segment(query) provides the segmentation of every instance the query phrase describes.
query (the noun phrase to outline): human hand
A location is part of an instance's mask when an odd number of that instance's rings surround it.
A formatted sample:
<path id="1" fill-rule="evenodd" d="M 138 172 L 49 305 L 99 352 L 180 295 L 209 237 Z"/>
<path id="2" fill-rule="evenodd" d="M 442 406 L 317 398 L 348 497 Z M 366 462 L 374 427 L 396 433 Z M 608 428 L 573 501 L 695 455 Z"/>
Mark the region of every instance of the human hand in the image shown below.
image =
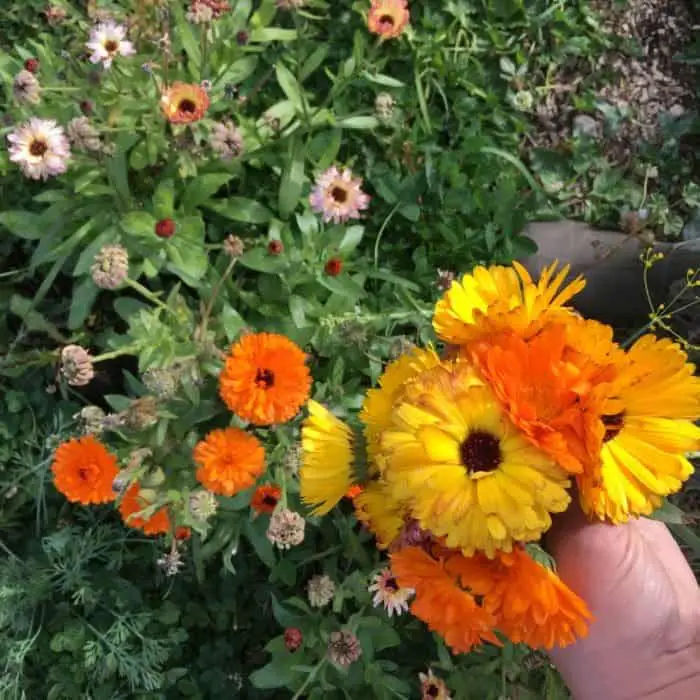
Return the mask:
<path id="1" fill-rule="evenodd" d="M 567 648 L 554 650 L 551 655 L 576 700 L 698 700 L 700 696 L 700 589 L 682 553 L 664 524 L 646 519 L 633 520 L 625 524 L 614 526 L 602 523 L 589 523 L 579 508 L 571 508 L 553 527 L 548 536 L 548 545 L 556 561 L 560 577 L 588 603 L 594 617 L 588 637 Z"/>

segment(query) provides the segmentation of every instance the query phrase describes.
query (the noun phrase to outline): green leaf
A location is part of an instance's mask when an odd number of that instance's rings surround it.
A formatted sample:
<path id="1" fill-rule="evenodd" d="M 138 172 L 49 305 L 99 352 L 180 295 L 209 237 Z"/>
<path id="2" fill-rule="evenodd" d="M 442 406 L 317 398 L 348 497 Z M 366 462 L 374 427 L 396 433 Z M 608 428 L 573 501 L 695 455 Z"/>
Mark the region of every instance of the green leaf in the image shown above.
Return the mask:
<path id="1" fill-rule="evenodd" d="M 41 216 L 30 212 L 18 210 L 4 212 L 0 214 L 0 224 L 9 230 L 13 235 L 26 240 L 35 240 L 40 238 L 45 231 L 41 223 Z"/>
<path id="2" fill-rule="evenodd" d="M 72 296 L 68 322 L 68 327 L 72 330 L 80 328 L 83 324 L 88 316 L 97 297 L 99 290 L 90 277 L 86 277 L 81 283 L 74 288 Z"/>
<path id="3" fill-rule="evenodd" d="M 154 236 L 155 226 L 157 222 L 156 218 L 151 213 L 144 211 L 133 211 L 124 215 L 120 221 L 120 226 L 127 234 L 138 237 L 148 237 L 150 240 Z"/>
<path id="4" fill-rule="evenodd" d="M 209 199 L 221 189 L 224 185 L 230 181 L 233 175 L 229 173 L 215 173 L 201 175 L 196 177 L 189 182 L 182 197 L 181 206 L 185 211 L 189 211 L 201 205 Z"/>
<path id="5" fill-rule="evenodd" d="M 298 613 L 294 613 L 285 608 L 283 604 L 280 604 L 275 595 L 271 593 L 272 610 L 274 617 L 281 627 L 301 627 L 307 620 L 306 616 Z"/>
<path id="6" fill-rule="evenodd" d="M 365 79 L 375 84 L 387 87 L 396 88 L 400 88 L 405 87 L 405 83 L 402 82 L 385 74 L 372 74 L 365 70 L 362 74 Z"/>
<path id="7" fill-rule="evenodd" d="M 259 57 L 256 55 L 247 55 L 233 62 L 222 74 L 216 82 L 226 84 L 232 84 L 237 85 L 243 82 L 255 72 L 259 62 Z"/>
<path id="8" fill-rule="evenodd" d="M 290 151 L 288 161 L 281 180 L 278 201 L 278 208 L 280 216 L 285 219 L 293 212 L 299 202 L 304 183 L 304 152 L 302 147 L 298 143 L 294 142 L 290 145 Z"/>
<path id="9" fill-rule="evenodd" d="M 286 29 L 275 27 L 264 27 L 262 28 L 257 28 L 251 31 L 249 38 L 250 43 L 266 43 L 274 41 L 288 42 L 296 40 L 298 31 L 290 29 Z"/>
<path id="10" fill-rule="evenodd" d="M 171 263 L 168 267 L 180 277 L 183 281 L 191 286 L 196 286 L 198 282 L 205 273 L 208 265 L 208 257 L 204 244 L 205 232 L 203 220 L 198 215 L 178 220 L 176 233 L 173 237 L 167 240 L 165 248 L 169 259 Z"/>
<path id="11" fill-rule="evenodd" d="M 356 249 L 363 237 L 365 229 L 364 226 L 358 225 L 348 227 L 338 247 L 338 251 L 345 254 L 349 253 Z"/>
<path id="12" fill-rule="evenodd" d="M 348 117 L 337 121 L 337 125 L 344 128 L 363 130 L 366 129 L 372 129 L 379 126 L 379 121 L 377 117 L 367 115 L 369 116 L 362 116 Z"/>
<path id="13" fill-rule="evenodd" d="M 328 44 L 321 44 L 304 62 L 299 74 L 299 79 L 302 83 L 322 65 L 328 54 L 330 48 Z"/>
<path id="14" fill-rule="evenodd" d="M 284 257 L 270 255 L 265 248 L 254 248 L 244 253 L 237 263 L 245 267 L 259 272 L 274 273 L 278 273 L 284 271 L 288 266 L 288 260 Z"/>
<path id="15" fill-rule="evenodd" d="M 319 276 L 318 281 L 325 287 L 331 291 L 345 298 L 348 303 L 353 303 L 367 295 L 364 289 L 348 276 L 335 277 Z"/>
<path id="16" fill-rule="evenodd" d="M 273 568 L 276 564 L 276 557 L 272 545 L 266 536 L 265 532 L 266 528 L 263 520 L 259 518 L 255 521 L 246 521 L 244 528 L 244 534 L 251 544 L 260 560 L 269 568 Z"/>
<path id="17" fill-rule="evenodd" d="M 26 326 L 28 330 L 37 332 L 44 333 L 59 343 L 68 343 L 68 339 L 63 336 L 55 325 L 48 320 L 40 313 L 33 308 L 33 301 L 14 293 L 10 298 L 9 305 L 10 312 L 20 317 Z"/>
<path id="18" fill-rule="evenodd" d="M 296 658 L 290 654 L 285 655 L 276 656 L 266 665 L 250 674 L 249 679 L 253 686 L 260 689 L 270 689 L 290 686 L 301 674 L 295 671 L 294 667 L 297 663 Z"/>
<path id="19" fill-rule="evenodd" d="M 174 212 L 174 201 L 175 195 L 174 182 L 171 180 L 164 180 L 158 186 L 153 196 L 153 212 L 156 218 L 161 219 L 172 217 Z"/>
<path id="20" fill-rule="evenodd" d="M 273 218 L 273 214 L 268 208 L 254 200 L 241 197 L 231 197 L 223 201 L 206 203 L 206 207 L 231 220 L 252 224 L 263 224 L 268 222 Z"/>
<path id="21" fill-rule="evenodd" d="M 685 523 L 683 510 L 665 498 L 662 506 L 653 512 L 650 517 L 655 520 L 669 524 L 675 524 L 680 525 Z"/>
<path id="22" fill-rule="evenodd" d="M 191 68 L 190 73 L 193 73 L 192 69 L 198 72 L 201 65 L 201 55 L 200 46 L 195 35 L 192 25 L 186 20 L 182 4 L 176 2 L 173 7 L 173 12 L 176 19 L 176 30 L 174 34 L 178 39 L 188 57 Z"/>
<path id="23" fill-rule="evenodd" d="M 234 309 L 230 305 L 225 304 L 218 318 L 222 325 L 225 333 L 229 342 L 235 340 L 240 333 L 247 325 L 242 316 Z"/>
<path id="24" fill-rule="evenodd" d="M 301 297 L 296 295 L 292 295 L 289 300 L 289 306 L 292 319 L 295 325 L 299 328 L 305 327 L 307 325 L 305 311 L 306 301 Z"/>
<path id="25" fill-rule="evenodd" d="M 298 112 L 303 112 L 303 98 L 301 92 L 301 88 L 296 79 L 289 69 L 283 63 L 279 62 L 275 65 L 275 70 L 277 81 L 282 90 Z"/>

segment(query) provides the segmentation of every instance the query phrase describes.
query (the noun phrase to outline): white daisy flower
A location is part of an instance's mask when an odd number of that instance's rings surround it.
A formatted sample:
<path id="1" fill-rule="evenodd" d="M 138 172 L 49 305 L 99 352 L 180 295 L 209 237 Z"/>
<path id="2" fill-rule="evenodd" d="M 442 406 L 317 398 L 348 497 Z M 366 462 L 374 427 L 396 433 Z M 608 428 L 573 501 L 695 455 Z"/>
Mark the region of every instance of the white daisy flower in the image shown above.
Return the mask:
<path id="1" fill-rule="evenodd" d="M 65 172 L 71 153 L 69 142 L 62 127 L 53 120 L 48 120 L 33 118 L 12 131 L 7 137 L 9 144 L 10 160 L 18 164 L 25 176 L 35 180 L 48 178 Z"/>
<path id="2" fill-rule="evenodd" d="M 374 593 L 373 604 L 376 607 L 382 604 L 386 610 L 389 618 L 395 613 L 399 615 L 408 610 L 409 600 L 414 593 L 413 589 L 400 587 L 395 577 L 389 568 L 385 568 L 373 577 L 372 583 L 368 588 L 369 591 Z"/>
<path id="3" fill-rule="evenodd" d="M 91 31 L 87 47 L 91 52 L 90 61 L 95 64 L 102 62 L 105 68 L 109 68 L 117 55 L 128 56 L 135 54 L 135 49 L 132 43 L 126 39 L 126 26 L 110 21 L 95 25 Z"/>

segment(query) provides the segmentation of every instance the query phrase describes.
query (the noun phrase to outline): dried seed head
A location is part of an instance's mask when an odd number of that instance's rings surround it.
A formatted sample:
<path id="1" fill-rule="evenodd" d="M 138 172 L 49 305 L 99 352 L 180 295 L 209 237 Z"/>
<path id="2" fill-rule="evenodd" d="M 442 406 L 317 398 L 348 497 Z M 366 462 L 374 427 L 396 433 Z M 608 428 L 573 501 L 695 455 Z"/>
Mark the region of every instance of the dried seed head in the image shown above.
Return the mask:
<path id="1" fill-rule="evenodd" d="M 107 245 L 102 248 L 96 256 L 91 267 L 91 275 L 94 282 L 98 287 L 103 289 L 112 290 L 119 288 L 128 275 L 129 269 L 129 261 L 127 249 L 120 245 Z"/>
<path id="2" fill-rule="evenodd" d="M 86 434 L 98 435 L 102 433 L 104 429 L 104 420 L 106 416 L 105 412 L 98 406 L 84 406 L 78 414 L 82 425 L 83 432 Z"/>
<path id="3" fill-rule="evenodd" d="M 181 375 L 181 370 L 175 366 L 168 368 L 152 368 L 145 371 L 142 376 L 142 380 L 146 388 L 158 398 L 166 400 L 173 397 L 176 393 Z"/>
<path id="4" fill-rule="evenodd" d="M 40 99 L 40 93 L 41 91 L 39 82 L 32 72 L 23 68 L 15 77 L 13 83 L 13 95 L 16 101 L 21 104 L 37 104 Z"/>
<path id="5" fill-rule="evenodd" d="M 347 668 L 361 657 L 362 651 L 358 638 L 351 632 L 344 630 L 331 633 L 328 648 L 328 655 L 331 662 L 339 666 Z"/>
<path id="6" fill-rule="evenodd" d="M 267 531 L 267 537 L 270 542 L 280 549 L 289 549 L 302 543 L 304 539 L 305 529 L 305 520 L 301 515 L 286 508 L 282 508 L 277 510 L 272 514 Z"/>
<path id="7" fill-rule="evenodd" d="M 134 400 L 126 412 L 126 423 L 128 427 L 134 430 L 143 430 L 155 424 L 158 420 L 157 405 L 157 399 L 153 396 L 144 396 L 144 397 Z"/>
<path id="8" fill-rule="evenodd" d="M 92 358 L 88 351 L 84 348 L 78 345 L 66 345 L 61 352 L 61 372 L 70 386 L 86 386 L 94 377 L 94 370 Z"/>
<path id="9" fill-rule="evenodd" d="M 229 234 L 225 240 L 223 246 L 224 252 L 232 258 L 238 258 L 243 254 L 245 246 L 244 241 L 234 234 Z"/>
<path id="10" fill-rule="evenodd" d="M 336 588 L 334 582 L 329 576 L 324 574 L 313 576 L 309 581 L 307 585 L 307 591 L 309 603 L 312 607 L 323 607 L 330 603 L 335 593 Z"/>
<path id="11" fill-rule="evenodd" d="M 157 564 L 162 570 L 167 577 L 171 577 L 176 576 L 184 565 L 181 555 L 177 549 L 172 550 L 172 551 L 165 553 L 162 557 L 157 560 Z"/>
<path id="12" fill-rule="evenodd" d="M 375 115 L 382 121 L 387 121 L 391 119 L 394 113 L 395 105 L 395 101 L 392 95 L 383 91 L 377 95 L 375 99 Z"/>
<path id="13" fill-rule="evenodd" d="M 188 503 L 190 512 L 192 517 L 204 524 L 215 515 L 218 507 L 218 502 L 214 494 L 204 489 L 191 492 Z"/>

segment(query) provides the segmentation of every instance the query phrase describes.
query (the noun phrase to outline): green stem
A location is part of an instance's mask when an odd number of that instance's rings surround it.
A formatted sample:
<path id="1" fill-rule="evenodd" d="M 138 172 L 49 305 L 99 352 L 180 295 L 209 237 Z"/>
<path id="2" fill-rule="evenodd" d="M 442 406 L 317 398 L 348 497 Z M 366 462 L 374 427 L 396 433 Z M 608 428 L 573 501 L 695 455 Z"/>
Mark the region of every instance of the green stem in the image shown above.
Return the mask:
<path id="1" fill-rule="evenodd" d="M 328 662 L 327 658 L 323 658 L 314 668 L 309 674 L 301 687 L 295 694 L 291 700 L 300 700 L 303 696 L 303 694 L 312 682 L 313 682 L 320 671 L 326 664 Z"/>
<path id="2" fill-rule="evenodd" d="M 119 349 L 109 352 L 101 354 L 93 358 L 93 364 L 117 358 L 118 357 L 129 354 L 133 354 L 139 350 L 138 346 L 127 346 L 127 347 Z"/>
<path id="3" fill-rule="evenodd" d="M 127 277 L 125 283 L 140 294 L 160 308 L 174 315 L 174 312 L 161 300 L 152 292 L 144 286 L 134 280 Z"/>
<path id="4" fill-rule="evenodd" d="M 389 223 L 398 210 L 401 203 L 396 203 L 382 224 L 376 238 L 374 249 L 374 266 L 377 270 L 379 266 L 379 246 L 384 232 Z"/>

